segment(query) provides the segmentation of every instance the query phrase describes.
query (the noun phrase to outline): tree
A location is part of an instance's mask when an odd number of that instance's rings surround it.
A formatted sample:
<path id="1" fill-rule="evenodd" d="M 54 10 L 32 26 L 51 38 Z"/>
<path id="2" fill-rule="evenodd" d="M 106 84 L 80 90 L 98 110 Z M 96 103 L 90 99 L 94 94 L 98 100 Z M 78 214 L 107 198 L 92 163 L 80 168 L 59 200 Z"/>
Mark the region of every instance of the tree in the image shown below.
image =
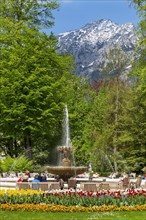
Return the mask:
<path id="1" fill-rule="evenodd" d="M 101 173 L 105 175 L 109 174 L 111 172 L 115 172 L 114 163 L 116 158 L 117 167 L 117 171 L 120 172 L 125 168 L 124 164 L 127 165 L 125 159 L 123 152 L 127 150 L 127 143 L 131 140 L 130 135 L 127 131 L 128 131 L 128 125 L 129 115 L 127 114 L 128 110 L 128 106 L 130 105 L 131 101 L 131 88 L 120 80 L 118 82 L 118 116 L 119 117 L 115 118 L 116 110 L 116 93 L 115 93 L 117 86 L 117 81 L 113 80 L 110 84 L 105 83 L 99 93 L 98 96 L 100 95 L 100 104 L 96 105 L 96 117 L 101 114 L 102 118 L 98 124 L 96 129 L 95 136 L 95 141 L 94 141 L 92 154 L 93 156 L 93 160 L 97 170 Z M 116 146 L 116 153 L 115 155 L 114 148 Z M 102 109 L 100 106 L 102 102 Z M 102 97 L 100 93 L 101 93 L 102 91 Z"/>
<path id="2" fill-rule="evenodd" d="M 86 165 L 92 162 L 94 166 L 94 169 L 97 169 L 96 163 L 94 159 L 93 160 L 94 154 L 98 158 L 99 151 L 100 145 L 97 154 L 93 153 L 93 148 L 98 137 L 101 132 L 104 128 L 105 115 L 107 108 L 107 103 L 105 93 L 105 89 L 99 90 L 95 85 L 93 86 L 87 81 L 85 79 L 76 77 L 68 83 L 68 88 L 66 97 L 67 99 L 69 114 L 69 119 L 71 138 L 72 143 L 75 150 L 75 159 L 77 165 Z"/>
<path id="3" fill-rule="evenodd" d="M 38 32 L 35 28 L 29 28 L 24 24 L 19 23 L 14 23 L 8 19 L 1 19 L 1 57 L 0 65 L 1 73 L 1 103 L 0 101 L 1 109 L 1 137 L 3 141 L 3 145 L 1 146 L 6 153 L 12 156 L 16 155 L 17 157 L 19 151 L 26 149 L 31 159 L 32 155 L 32 148 L 35 147 L 42 149 L 48 140 L 47 146 L 53 147 L 58 138 L 60 135 L 60 128 L 62 111 L 64 103 L 64 85 L 67 78 L 71 76 L 69 72 L 72 67 L 72 57 L 65 55 L 59 55 L 56 51 L 56 40 L 53 40 L 52 35 L 48 36 L 43 33 Z"/>
<path id="4" fill-rule="evenodd" d="M 113 124 L 114 122 L 114 129 L 111 134 L 112 135 L 113 143 L 113 152 L 114 164 L 114 168 L 115 172 L 118 172 L 117 156 L 118 152 L 116 151 L 118 151 L 117 146 L 118 148 L 118 118 L 120 113 L 120 109 L 119 107 L 120 103 L 119 94 L 119 87 L 121 83 L 122 74 L 124 76 L 125 71 L 127 66 L 129 62 L 129 60 L 125 53 L 119 48 L 117 47 L 113 47 L 115 48 L 110 48 L 109 53 L 108 51 L 105 55 L 105 62 L 102 69 L 103 74 L 107 81 L 108 80 L 109 80 L 109 84 L 112 84 L 112 86 L 115 90 L 115 93 L 113 97 L 110 97 L 113 103 L 114 107 L 112 115 L 112 119 L 111 123 Z M 111 87 L 108 88 L 111 90 Z"/>
<path id="5" fill-rule="evenodd" d="M 139 27 L 138 31 L 140 38 L 139 36 L 138 46 L 136 52 L 137 54 L 138 52 L 138 58 L 137 60 L 133 62 L 133 69 L 131 73 L 132 76 L 135 80 L 133 86 L 134 90 L 133 112 L 132 110 L 134 121 L 134 128 L 132 132 L 133 138 L 133 150 L 130 155 L 132 159 L 137 165 L 137 170 L 139 173 L 146 164 L 146 147 L 145 149 L 146 143 L 145 139 L 146 133 L 146 119 L 145 121 L 146 115 L 146 4 L 145 0 L 133 0 L 135 6 L 138 12 L 141 19 L 139 23 Z"/>
<path id="6" fill-rule="evenodd" d="M 87 165 L 89 158 L 89 156 L 90 146 L 86 144 L 87 137 L 86 136 L 87 121 L 87 117 L 91 109 L 92 104 L 93 100 L 94 94 L 93 90 L 91 90 L 91 86 L 88 80 L 84 79 L 80 77 L 80 78 L 76 76 L 72 76 L 72 80 L 68 80 L 68 85 L 66 88 L 66 102 L 68 106 L 69 114 L 69 123 L 70 127 L 71 139 L 73 146 L 75 150 L 75 155 L 76 163 L 77 165 L 81 164 L 83 165 Z"/>
<path id="7" fill-rule="evenodd" d="M 3 19 L 9 19 L 11 22 L 16 23 L 21 21 L 22 24 L 22 22 L 25 23 L 30 29 L 30 27 L 43 28 L 47 28 L 55 24 L 53 20 L 54 18 L 52 14 L 52 10 L 58 9 L 59 5 L 56 1 L 52 0 L 40 0 L 42 1 L 34 0 L 1 0 L 0 15 Z"/>
<path id="8" fill-rule="evenodd" d="M 138 30 L 139 36 L 138 47 L 136 52 L 138 51 L 140 55 L 139 54 L 139 58 L 138 60 L 140 61 L 138 61 L 141 67 L 144 66 L 145 66 L 146 60 L 146 1 L 144 0 L 133 0 L 134 5 L 138 12 L 139 16 L 141 19 L 139 23 L 139 27 Z"/>

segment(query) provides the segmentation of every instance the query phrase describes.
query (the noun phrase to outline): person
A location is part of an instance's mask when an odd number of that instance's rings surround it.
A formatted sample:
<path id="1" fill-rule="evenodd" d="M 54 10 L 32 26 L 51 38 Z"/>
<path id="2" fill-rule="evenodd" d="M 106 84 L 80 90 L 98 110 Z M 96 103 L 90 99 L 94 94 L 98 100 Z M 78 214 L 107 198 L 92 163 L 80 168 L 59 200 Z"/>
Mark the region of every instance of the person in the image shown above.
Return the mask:
<path id="1" fill-rule="evenodd" d="M 47 178 L 45 174 L 43 174 L 42 177 L 42 182 L 47 182 Z"/>
<path id="2" fill-rule="evenodd" d="M 23 175 L 21 174 L 20 173 L 18 177 L 20 178 L 16 181 L 18 182 L 22 182 L 23 180 Z"/>
<path id="3" fill-rule="evenodd" d="M 3 178 L 4 177 L 3 173 L 0 173 L 1 177 Z"/>
<path id="4" fill-rule="evenodd" d="M 91 171 L 89 174 L 89 181 L 92 181 L 93 177 L 93 173 Z"/>
<path id="5" fill-rule="evenodd" d="M 38 181 L 39 179 L 41 183 L 42 181 L 42 176 L 40 172 L 38 175 Z"/>
<path id="6" fill-rule="evenodd" d="M 39 177 L 38 179 L 38 175 L 35 175 L 33 180 L 31 181 L 34 182 L 40 182 Z"/>
<path id="7" fill-rule="evenodd" d="M 25 173 L 26 177 L 27 175 L 29 179 L 30 177 L 30 172 L 27 170 Z"/>
<path id="8" fill-rule="evenodd" d="M 61 177 L 59 180 L 60 189 L 63 190 L 64 186 L 64 181 Z"/>
<path id="9" fill-rule="evenodd" d="M 26 175 L 24 175 L 22 182 L 28 182 L 28 176 Z"/>
<path id="10" fill-rule="evenodd" d="M 57 182 L 58 182 L 60 178 L 59 175 L 55 175 L 54 177 Z"/>
<path id="11" fill-rule="evenodd" d="M 123 178 L 123 180 L 122 180 L 124 191 L 127 187 L 128 188 L 130 182 L 128 174 Z"/>

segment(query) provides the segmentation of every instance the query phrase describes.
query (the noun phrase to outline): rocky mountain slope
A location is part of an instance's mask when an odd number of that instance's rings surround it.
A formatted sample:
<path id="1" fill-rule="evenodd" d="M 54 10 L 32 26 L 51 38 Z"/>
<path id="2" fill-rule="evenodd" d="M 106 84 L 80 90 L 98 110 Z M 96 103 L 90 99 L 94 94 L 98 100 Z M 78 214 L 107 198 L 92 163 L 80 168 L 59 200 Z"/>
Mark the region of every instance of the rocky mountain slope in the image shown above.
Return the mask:
<path id="1" fill-rule="evenodd" d="M 89 24 L 87 24 L 83 27 L 79 29 L 68 32 L 62 33 L 57 36 L 59 41 L 59 53 L 70 53 L 74 57 L 76 65 L 76 74 L 80 76 L 86 76 L 93 80 L 100 78 L 100 68 L 105 60 L 105 51 L 110 50 L 108 49 L 115 46 L 113 45 L 118 45 L 126 54 L 131 55 L 133 52 L 136 44 L 137 38 L 134 27 L 131 23 L 123 24 L 121 25 L 114 23 L 110 20 L 105 20 L 101 19 Z"/>

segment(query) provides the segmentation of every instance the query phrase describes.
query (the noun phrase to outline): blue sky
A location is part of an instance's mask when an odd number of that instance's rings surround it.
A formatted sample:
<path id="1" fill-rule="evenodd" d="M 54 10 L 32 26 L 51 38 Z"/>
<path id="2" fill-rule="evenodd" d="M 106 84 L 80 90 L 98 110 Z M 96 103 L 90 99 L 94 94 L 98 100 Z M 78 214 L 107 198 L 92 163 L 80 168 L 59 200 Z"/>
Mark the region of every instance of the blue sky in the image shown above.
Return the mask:
<path id="1" fill-rule="evenodd" d="M 60 6 L 59 10 L 54 11 L 53 14 L 55 18 L 55 26 L 48 30 L 47 31 L 48 34 L 51 30 L 54 34 L 57 34 L 81 28 L 82 27 L 86 24 L 101 19 L 110 19 L 114 22 L 120 24 L 122 24 L 130 22 L 134 24 L 135 26 L 138 22 L 139 18 L 136 11 L 132 6 L 130 8 L 130 4 L 128 0 L 112 0 L 114 1 L 108 0 L 57 0 L 60 4 Z"/>

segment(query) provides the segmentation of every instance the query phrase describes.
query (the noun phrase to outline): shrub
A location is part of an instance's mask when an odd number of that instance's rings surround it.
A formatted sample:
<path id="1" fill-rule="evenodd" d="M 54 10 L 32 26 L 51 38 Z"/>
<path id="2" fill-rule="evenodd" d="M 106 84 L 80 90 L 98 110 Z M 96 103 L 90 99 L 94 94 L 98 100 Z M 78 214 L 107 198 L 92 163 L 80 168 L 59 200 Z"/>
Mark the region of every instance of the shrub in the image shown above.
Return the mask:
<path id="1" fill-rule="evenodd" d="M 2 160 L 1 163 L 1 168 L 3 172 L 7 172 L 12 171 L 16 172 L 23 171 L 21 172 L 25 171 L 24 172 L 27 170 L 30 170 L 32 166 L 32 161 L 31 161 L 26 157 L 22 155 L 23 156 L 16 157 L 18 158 L 13 158 L 9 156 Z"/>

